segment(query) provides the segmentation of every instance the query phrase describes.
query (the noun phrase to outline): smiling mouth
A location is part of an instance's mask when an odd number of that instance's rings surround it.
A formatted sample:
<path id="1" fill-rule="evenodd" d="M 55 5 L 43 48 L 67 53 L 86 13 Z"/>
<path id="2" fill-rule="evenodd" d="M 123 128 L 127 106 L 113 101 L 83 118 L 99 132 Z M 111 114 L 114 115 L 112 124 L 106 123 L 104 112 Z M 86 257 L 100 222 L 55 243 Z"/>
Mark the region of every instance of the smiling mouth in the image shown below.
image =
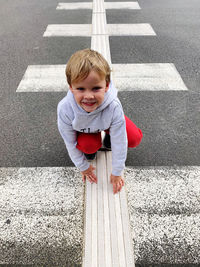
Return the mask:
<path id="1" fill-rule="evenodd" d="M 92 106 L 97 102 L 83 102 L 81 103 L 87 106 Z"/>

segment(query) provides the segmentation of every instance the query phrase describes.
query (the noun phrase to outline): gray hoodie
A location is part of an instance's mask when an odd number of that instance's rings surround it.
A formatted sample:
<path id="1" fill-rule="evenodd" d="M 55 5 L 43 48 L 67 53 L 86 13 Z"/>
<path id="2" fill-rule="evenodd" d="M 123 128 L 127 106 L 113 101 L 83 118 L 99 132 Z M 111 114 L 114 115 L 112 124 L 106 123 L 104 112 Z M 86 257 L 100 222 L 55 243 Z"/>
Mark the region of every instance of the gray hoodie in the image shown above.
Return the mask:
<path id="1" fill-rule="evenodd" d="M 112 175 L 120 176 L 125 166 L 125 162 L 127 154 L 127 141 L 126 126 L 123 109 L 121 104 L 117 96 L 117 90 L 110 81 L 109 90 L 105 94 L 103 103 L 94 111 L 89 113 L 87 112 L 77 104 L 71 91 L 69 90 L 67 94 L 59 103 L 57 109 L 57 116 L 58 128 L 61 135 L 64 141 L 70 157 L 76 167 L 83 171 L 89 168 L 90 164 L 86 159 L 83 152 L 76 148 L 77 142 L 77 136 L 76 132 L 92 133 L 99 132 L 104 130 L 109 129 L 109 133 L 111 138 L 112 158 Z"/>

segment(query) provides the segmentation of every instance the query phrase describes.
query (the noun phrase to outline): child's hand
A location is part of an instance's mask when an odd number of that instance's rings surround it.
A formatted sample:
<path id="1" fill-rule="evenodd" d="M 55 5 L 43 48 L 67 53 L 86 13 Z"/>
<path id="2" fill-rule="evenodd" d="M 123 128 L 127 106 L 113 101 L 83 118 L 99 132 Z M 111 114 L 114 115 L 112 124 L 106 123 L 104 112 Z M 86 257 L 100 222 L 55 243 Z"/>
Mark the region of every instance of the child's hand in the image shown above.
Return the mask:
<path id="1" fill-rule="evenodd" d="M 93 182 L 97 183 L 97 178 L 93 171 L 95 170 L 95 167 L 91 165 L 90 166 L 87 170 L 81 172 L 82 174 L 82 179 L 84 183 L 86 179 L 87 178 L 92 184 Z"/>
<path id="2" fill-rule="evenodd" d="M 121 191 L 122 186 L 124 186 L 124 181 L 121 176 L 115 176 L 111 174 L 110 178 L 110 182 L 113 184 L 113 192 L 114 194 L 120 191 Z"/>

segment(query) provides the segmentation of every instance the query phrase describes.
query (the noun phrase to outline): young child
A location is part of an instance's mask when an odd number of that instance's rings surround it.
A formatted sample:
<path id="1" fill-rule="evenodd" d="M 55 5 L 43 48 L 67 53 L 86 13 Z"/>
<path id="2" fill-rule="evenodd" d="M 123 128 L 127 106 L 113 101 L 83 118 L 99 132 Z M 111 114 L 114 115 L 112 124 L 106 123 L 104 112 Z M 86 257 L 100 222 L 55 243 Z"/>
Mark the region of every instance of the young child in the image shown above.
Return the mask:
<path id="1" fill-rule="evenodd" d="M 104 146 L 112 150 L 112 173 L 110 177 L 110 181 L 113 186 L 113 193 L 119 192 L 124 184 L 121 174 L 125 166 L 125 162 L 127 155 L 127 147 L 136 147 L 140 142 L 142 138 L 142 131 L 128 118 L 124 114 L 122 106 L 117 96 L 117 91 L 110 80 L 110 74 L 111 70 L 107 62 L 100 53 L 90 49 L 84 49 L 73 54 L 67 64 L 66 71 L 67 80 L 70 89 L 65 97 L 59 102 L 57 110 L 58 118 L 58 129 L 64 141 L 70 157 L 73 162 L 80 170 L 82 174 L 82 178 L 84 182 L 86 178 L 92 183 L 97 183 L 97 178 L 94 172 L 94 167 L 87 161 L 95 158 L 97 150 L 101 148 L 102 144 L 101 139 L 101 130 L 106 132 L 104 142 Z"/>

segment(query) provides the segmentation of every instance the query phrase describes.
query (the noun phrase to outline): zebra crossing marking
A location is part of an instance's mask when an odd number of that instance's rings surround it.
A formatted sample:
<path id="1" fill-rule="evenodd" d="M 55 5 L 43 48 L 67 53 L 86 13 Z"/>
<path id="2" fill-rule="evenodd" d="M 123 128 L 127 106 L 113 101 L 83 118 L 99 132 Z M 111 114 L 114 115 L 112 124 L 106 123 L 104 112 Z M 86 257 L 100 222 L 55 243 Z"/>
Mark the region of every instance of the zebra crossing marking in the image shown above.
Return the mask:
<path id="1" fill-rule="evenodd" d="M 29 65 L 17 89 L 17 92 L 52 92 L 67 91 L 68 87 L 65 75 L 65 65 Z"/>
<path id="2" fill-rule="evenodd" d="M 59 10 L 74 10 L 79 9 L 77 10 L 84 9 L 92 9 L 94 3 L 90 2 L 79 2 L 77 3 L 59 3 L 56 9 Z M 105 5 L 105 9 L 141 9 L 138 3 L 139 2 L 114 2 L 114 5 L 113 2 L 105 2 L 104 5 Z M 96 10 L 94 6 L 94 11 Z M 99 8 L 98 9 L 99 11 Z"/>
<path id="3" fill-rule="evenodd" d="M 170 90 L 179 91 L 183 91 L 188 90 L 174 64 L 166 63 L 158 63 L 140 64 L 112 64 L 113 70 L 113 79 L 115 84 L 119 91 L 172 91 Z"/>
<path id="4" fill-rule="evenodd" d="M 158 215 L 155 215 L 155 225 L 161 225 L 167 225 L 167 220 L 165 224 L 165 220 L 164 222 L 164 224 L 162 220 L 160 221 L 162 222 L 158 223 Z M 92 40 L 94 47 L 98 44 L 95 43 L 97 39 L 97 36 L 92 36 L 93 42 Z M 108 43 L 106 38 L 103 36 L 105 45 L 106 47 Z M 38 76 L 37 80 L 40 80 L 40 75 L 39 73 Z M 52 71 L 55 66 L 53 65 L 52 65 L 51 68 Z M 118 77 L 119 80 L 125 78 L 123 77 Z M 121 71 L 124 67 L 124 65 L 121 65 Z M 97 238 L 98 237 L 94 235 L 93 238 L 94 241 L 96 237 Z M 197 215 L 197 222 L 199 222 L 199 218 Z M 97 214 L 93 213 L 94 217 L 96 217 Z M 187 229 L 188 224 L 186 224 L 185 229 Z M 93 225 L 93 231 L 95 231 L 94 226 L 96 225 Z M 137 66 L 138 68 L 138 64 L 131 64 Z M 95 203 L 92 203 L 92 205 L 96 205 L 96 201 Z M 174 220 L 176 220 L 176 216 L 174 216 Z M 33 67 L 35 66 L 30 66 L 29 71 L 31 67 L 35 68 Z M 101 36 L 99 36 L 101 40 L 102 40 Z M 185 87 L 186 89 L 182 89 L 184 90 L 186 90 L 188 89 Z M 142 65 L 146 65 L 148 64 L 144 64 Z M 36 82 L 35 80 L 35 84 L 36 86 Z M 191 220 L 191 224 L 192 226 L 192 222 Z M 169 64 L 172 65 L 173 67 L 173 64 Z M 57 71 L 59 68 L 58 66 Z M 154 79 L 155 81 L 155 78 L 151 78 Z M 54 76 L 53 73 L 52 76 Z M 95 188 L 94 185 L 93 188 Z M 188 220 L 185 221 L 188 222 Z M 109 52 L 104 52 L 107 53 Z M 46 77 L 45 79 L 47 80 Z M 173 226 L 173 221 L 172 224 Z M 117 264 L 119 263 L 118 261 Z M 96 265 L 91 265 L 94 266 Z M 127 265 L 130 266 L 132 265 Z M 100 49 L 99 47 L 98 49 Z M 120 65 L 119 63 L 118 65 Z M 159 65 L 161 65 L 160 63 Z M 40 69 L 42 69 L 41 67 Z M 123 209 L 122 211 L 124 211 Z M 161 219 L 163 219 L 162 217 Z M 157 232 L 159 232 L 158 230 Z M 95 251 L 97 251 L 96 249 Z M 89 264 L 88 266 L 90 266 Z M 114 266 L 116 266 L 115 264 Z M 27 76 L 28 78 L 28 75 Z M 49 80 L 49 77 L 48 78 Z M 66 87 L 66 84 L 65 85 Z M 93 189 L 92 190 L 93 192 Z M 121 196 L 121 193 L 120 194 Z M 142 220 L 141 221 L 142 223 Z M 20 232 L 21 234 L 21 231 Z M 115 237 L 116 239 L 116 236 Z M 157 240 L 156 241 L 157 243 Z M 97 253 L 96 254 L 97 256 Z"/>
<path id="5" fill-rule="evenodd" d="M 164 63 L 153 64 L 149 63 L 150 64 L 112 64 L 112 78 L 119 92 L 120 91 L 183 91 L 188 90 L 183 81 L 179 73 L 175 68 L 174 64 Z M 66 80 L 65 73 L 65 65 L 33 65 L 28 67 L 17 89 L 17 92 L 55 92 L 68 91 L 69 88 Z M 105 57 L 109 58 L 110 54 L 107 50 L 108 46 L 108 39 L 97 36 L 92 38 L 92 48 L 99 49 L 99 46 L 101 46 L 100 51 Z M 101 40 L 103 43 L 102 45 Z"/>
<path id="6" fill-rule="evenodd" d="M 106 28 L 103 28 L 104 23 L 103 22 L 105 16 L 96 14 L 94 16 L 94 24 L 52 24 L 47 26 L 46 30 L 43 35 L 43 37 L 65 37 L 74 36 L 78 37 L 82 36 L 89 37 L 92 35 L 93 31 L 95 31 L 95 34 L 107 34 L 111 36 L 127 36 L 125 35 L 132 36 L 155 36 L 156 34 L 151 25 L 147 23 L 129 24 L 108 24 L 107 23 Z M 103 32 L 101 32 L 100 28 L 96 28 L 96 24 L 103 29 Z"/>
<path id="7" fill-rule="evenodd" d="M 74 36 L 78 37 L 79 36 L 83 36 L 88 37 L 86 36 L 91 36 L 92 29 L 92 25 L 90 24 L 51 24 L 53 25 L 48 25 L 46 30 L 43 35 L 43 37 L 55 37 Z"/>

